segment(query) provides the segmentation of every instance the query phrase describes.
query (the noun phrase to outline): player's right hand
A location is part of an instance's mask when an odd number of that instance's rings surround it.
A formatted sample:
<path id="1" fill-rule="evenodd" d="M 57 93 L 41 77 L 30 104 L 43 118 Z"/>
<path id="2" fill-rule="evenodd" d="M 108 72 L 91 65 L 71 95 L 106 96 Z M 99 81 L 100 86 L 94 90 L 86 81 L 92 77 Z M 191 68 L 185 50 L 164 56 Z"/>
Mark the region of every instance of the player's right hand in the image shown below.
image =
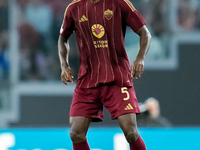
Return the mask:
<path id="1" fill-rule="evenodd" d="M 68 85 L 67 81 L 68 82 L 74 83 L 73 82 L 73 78 L 74 78 L 71 68 L 67 67 L 68 68 L 63 68 L 61 74 L 61 78 L 62 82 L 66 85 Z"/>
<path id="2" fill-rule="evenodd" d="M 138 79 L 139 76 L 140 78 L 143 73 L 144 69 L 144 59 L 136 58 L 136 60 L 132 63 L 131 68 L 132 72 L 131 73 L 131 77 L 137 79 Z"/>

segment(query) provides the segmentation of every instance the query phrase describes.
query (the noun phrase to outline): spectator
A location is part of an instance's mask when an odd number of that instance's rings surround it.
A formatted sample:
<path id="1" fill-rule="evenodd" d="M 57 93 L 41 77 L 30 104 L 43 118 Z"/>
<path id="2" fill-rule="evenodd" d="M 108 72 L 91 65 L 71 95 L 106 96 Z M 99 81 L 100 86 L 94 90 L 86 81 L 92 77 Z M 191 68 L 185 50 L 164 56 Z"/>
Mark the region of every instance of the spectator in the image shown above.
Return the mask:
<path id="1" fill-rule="evenodd" d="M 0 32 L 7 30 L 8 30 L 8 0 L 0 0 Z"/>
<path id="2" fill-rule="evenodd" d="M 0 83 L 2 79 L 2 81 L 5 81 L 7 79 L 8 75 L 8 60 L 7 56 L 8 42 L 8 0 L 0 0 Z"/>
<path id="3" fill-rule="evenodd" d="M 20 63 L 20 68 L 22 73 L 23 71 L 23 74 L 21 74 L 21 79 L 24 80 L 43 80 L 48 79 L 48 73 L 47 69 L 49 62 L 47 62 L 49 56 L 48 56 L 51 52 L 51 47 L 53 47 L 51 43 L 51 32 L 50 32 L 52 24 L 52 13 L 50 7 L 49 7 L 43 3 L 43 0 L 36 0 L 32 1 L 26 0 L 17 0 L 18 4 L 18 16 L 19 20 L 18 23 L 18 31 L 20 39 L 20 58 L 21 56 Z"/>
<path id="4" fill-rule="evenodd" d="M 160 36 L 167 31 L 167 12 L 168 14 L 167 5 L 167 0 L 143 0 L 139 2 L 142 3 L 141 8 L 139 10 L 144 17 L 146 21 L 152 29 L 155 35 L 156 36 Z M 133 4 L 135 3 L 134 1 Z"/>
<path id="5" fill-rule="evenodd" d="M 178 0 L 178 14 L 177 21 L 180 28 L 179 30 L 182 31 L 188 31 L 186 32 L 194 31 L 195 29 L 196 16 L 195 16 L 197 8 L 197 0 Z"/>
<path id="6" fill-rule="evenodd" d="M 145 104 L 140 104 L 140 109 L 142 113 L 137 116 L 138 118 L 138 126 L 141 127 L 169 127 L 173 125 L 165 118 L 160 114 L 160 106 L 158 100 L 154 99 L 156 98 L 150 97 L 152 98 L 148 98 L 144 103 Z"/>
<path id="7" fill-rule="evenodd" d="M 58 35 L 60 28 L 60 24 L 62 24 L 63 19 L 63 15 L 67 5 L 72 1 L 70 0 L 44 0 L 45 4 L 51 8 L 52 12 L 52 26 L 53 30 L 51 30 L 53 40 L 57 43 L 58 37 L 60 35 Z"/>
<path id="8" fill-rule="evenodd" d="M 195 25 L 198 30 L 200 30 L 200 0 L 198 2 L 196 14 L 196 24 Z"/>
<path id="9" fill-rule="evenodd" d="M 8 41 L 8 34 L 5 30 L 4 32 L 1 32 L 0 35 L 0 79 L 1 77 L 0 82 L 2 78 L 3 80 L 7 79 L 8 75 L 8 61 L 7 57 L 6 53 L 7 55 Z"/>
<path id="10" fill-rule="evenodd" d="M 33 0 L 35 1 L 30 1 L 26 8 L 25 12 L 27 20 L 31 23 L 40 34 L 46 38 L 48 36 L 50 29 L 51 31 L 52 19 L 52 14 L 51 9 L 44 4 L 42 0 Z"/>
<path id="11" fill-rule="evenodd" d="M 24 23 L 19 26 L 18 30 L 20 37 L 20 54 L 21 59 L 20 60 L 21 72 L 23 72 L 23 74 L 21 74 L 21 79 L 26 80 L 30 80 L 43 79 L 45 78 L 46 70 L 46 65 L 44 53 L 40 50 L 41 37 L 40 35 L 31 24 L 27 23 Z"/>
<path id="12" fill-rule="evenodd" d="M 146 61 L 157 61 L 157 60 L 165 58 L 165 47 L 163 45 L 162 41 L 156 36 L 154 34 L 153 30 L 150 29 L 152 28 L 148 26 L 150 32 L 152 36 L 153 37 L 151 41 L 151 45 L 149 49 L 148 55 L 146 57 Z M 138 45 L 139 40 L 138 36 L 133 34 L 134 33 L 130 32 L 130 28 L 127 28 L 126 37 L 124 38 L 126 38 L 125 42 L 127 54 L 129 58 L 129 61 L 132 62 L 133 60 L 137 55 L 137 51 L 139 48 L 139 43 Z"/>
<path id="13" fill-rule="evenodd" d="M 149 61 L 156 61 L 161 60 L 166 58 L 166 49 L 164 41 L 163 42 L 162 37 L 166 31 L 167 30 L 166 25 L 166 17 L 167 7 L 166 0 L 144 0 L 140 1 L 133 1 L 133 5 L 135 5 L 139 7 L 139 10 L 148 24 L 148 28 L 150 31 L 152 36 L 151 45 L 147 56 L 146 59 L 147 63 Z M 134 33 L 130 32 L 130 28 L 127 28 L 125 44 L 127 52 L 130 62 L 132 62 L 134 58 L 137 54 L 135 53 L 138 52 L 133 50 L 135 49 L 139 49 L 139 43 L 138 45 L 139 40 L 138 36 L 133 34 Z M 139 4 L 140 2 L 140 6 Z"/>

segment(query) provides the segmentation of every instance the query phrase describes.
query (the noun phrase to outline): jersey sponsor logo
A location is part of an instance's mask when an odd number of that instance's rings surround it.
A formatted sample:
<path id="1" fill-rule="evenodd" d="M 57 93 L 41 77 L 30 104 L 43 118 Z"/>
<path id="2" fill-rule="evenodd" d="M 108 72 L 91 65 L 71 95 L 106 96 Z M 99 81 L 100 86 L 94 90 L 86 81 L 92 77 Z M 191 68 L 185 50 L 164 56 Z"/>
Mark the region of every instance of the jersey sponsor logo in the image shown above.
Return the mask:
<path id="1" fill-rule="evenodd" d="M 112 11 L 108 9 L 109 10 L 104 11 L 104 15 L 107 20 L 110 20 L 111 19 L 113 15 L 113 11 Z"/>
<path id="2" fill-rule="evenodd" d="M 133 108 L 131 104 L 130 103 L 126 106 L 125 110 L 132 110 Z"/>
<path id="3" fill-rule="evenodd" d="M 84 15 L 83 15 L 79 21 L 80 22 L 88 21 L 87 17 Z"/>
<path id="4" fill-rule="evenodd" d="M 99 38 L 99 39 L 103 37 L 105 33 L 105 30 L 103 26 L 99 24 L 95 24 L 91 27 L 93 35 L 98 38 Z"/>
<path id="5" fill-rule="evenodd" d="M 96 41 L 93 41 L 95 49 L 96 48 L 107 48 L 108 46 L 108 41 L 106 40 L 100 40 Z"/>

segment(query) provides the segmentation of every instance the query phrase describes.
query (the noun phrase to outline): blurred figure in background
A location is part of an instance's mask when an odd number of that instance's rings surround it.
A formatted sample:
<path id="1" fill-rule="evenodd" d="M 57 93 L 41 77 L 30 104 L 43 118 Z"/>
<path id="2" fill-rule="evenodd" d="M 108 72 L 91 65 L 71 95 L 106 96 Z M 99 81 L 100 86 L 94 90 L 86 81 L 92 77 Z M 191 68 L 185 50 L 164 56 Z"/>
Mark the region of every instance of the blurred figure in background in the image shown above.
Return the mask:
<path id="1" fill-rule="evenodd" d="M 1 32 L 0 35 L 0 83 L 6 80 L 7 78 L 8 80 L 8 68 L 9 70 L 8 63 L 8 58 L 7 54 L 8 44 L 8 35 L 7 31 L 3 31 L 5 32 Z"/>
<path id="2" fill-rule="evenodd" d="M 50 33 L 53 35 L 51 35 L 53 39 L 56 43 L 56 47 L 57 46 L 58 32 L 59 34 L 60 28 L 60 24 L 62 23 L 63 19 L 63 14 L 66 8 L 65 6 L 66 6 L 72 1 L 70 0 L 43 0 L 46 5 L 51 9 L 52 17 L 52 29 Z"/>
<path id="3" fill-rule="evenodd" d="M 0 32 L 7 30 L 8 30 L 8 0 L 0 0 Z"/>
<path id="4" fill-rule="evenodd" d="M 35 0 L 33 1 L 29 1 L 28 5 L 26 7 L 25 11 L 25 15 L 27 20 L 36 30 L 41 36 L 42 37 L 41 41 L 42 40 L 43 51 L 45 51 L 45 48 L 48 48 L 49 44 L 50 41 L 50 44 L 52 39 L 51 34 L 52 20 L 52 11 L 49 6 L 47 6 L 43 1 L 45 0 Z"/>
<path id="5" fill-rule="evenodd" d="M 145 104 L 140 104 L 139 106 L 142 113 L 137 116 L 138 121 L 136 122 L 138 122 L 138 126 L 141 127 L 171 127 L 172 125 L 169 121 L 160 114 L 160 106 L 158 100 L 152 97 L 150 98 L 149 98 L 143 103 Z"/>
<path id="6" fill-rule="evenodd" d="M 177 30 L 189 32 L 190 31 L 194 31 L 195 29 L 196 16 L 197 8 L 198 1 L 196 0 L 178 0 L 178 14 L 177 21 L 180 28 Z"/>
<path id="7" fill-rule="evenodd" d="M 20 63 L 21 67 L 20 68 L 22 73 L 21 74 L 21 79 L 24 80 L 29 80 L 44 79 L 45 77 L 45 73 L 41 73 L 44 72 L 46 70 L 45 67 L 45 59 L 44 55 L 40 50 L 41 37 L 40 35 L 30 23 L 26 22 L 27 23 L 20 24 L 19 28 L 18 26 L 18 31 L 20 38 Z"/>
<path id="8" fill-rule="evenodd" d="M 0 0 L 0 82 L 2 86 L 2 82 L 8 79 L 8 57 L 7 53 L 8 45 L 8 0 Z"/>
<path id="9" fill-rule="evenodd" d="M 20 76 L 21 80 L 46 80 L 51 79 L 51 80 L 55 79 L 56 74 L 53 72 L 55 72 L 54 68 L 57 68 L 56 65 L 59 65 L 59 62 L 55 60 L 55 52 L 54 50 L 56 46 L 56 42 L 52 40 L 52 34 L 51 32 L 53 19 L 51 7 L 46 4 L 46 1 L 42 0 L 36 0 L 32 1 L 28 0 L 17 0 L 18 8 L 18 31 L 20 39 L 20 66 L 21 74 Z"/>
<path id="10" fill-rule="evenodd" d="M 168 0 L 142 0 L 142 5 L 141 10 L 140 8 L 141 13 L 147 21 L 147 22 L 154 32 L 154 35 L 158 37 L 165 33 L 167 30 L 168 29 L 167 24 L 168 5 Z"/>
<path id="11" fill-rule="evenodd" d="M 198 2 L 196 14 L 196 24 L 195 24 L 197 29 L 200 30 L 200 0 L 198 0 Z"/>
<path id="12" fill-rule="evenodd" d="M 148 28 L 152 36 L 151 45 L 149 51 L 149 52 L 146 58 L 146 62 L 151 61 L 157 61 L 161 59 L 165 59 L 167 57 L 166 54 L 166 48 L 163 40 L 163 36 L 166 34 L 167 30 L 167 18 L 166 20 L 167 12 L 167 1 L 165 0 L 141 0 L 136 3 L 138 8 L 137 8 L 139 12 L 140 12 L 148 24 Z M 128 56 L 129 56 L 129 60 L 130 62 L 134 61 L 133 58 L 135 58 L 137 54 L 137 51 L 132 50 L 134 49 L 138 49 L 139 47 L 139 36 L 135 35 L 132 33 L 130 28 L 128 28 L 127 27 L 125 44 Z"/>
<path id="13" fill-rule="evenodd" d="M 64 11 L 65 11 L 65 6 L 68 5 L 70 0 L 17 0 L 17 11 L 18 31 L 20 43 L 20 50 L 19 48 L 20 54 L 20 79 L 26 81 L 41 80 L 39 81 L 50 80 L 55 80 L 60 78 L 59 72 L 59 61 L 57 57 L 57 51 L 54 50 L 57 48 L 57 40 L 59 35 L 60 25 L 62 23 Z M 75 55 L 78 57 L 78 54 Z"/>

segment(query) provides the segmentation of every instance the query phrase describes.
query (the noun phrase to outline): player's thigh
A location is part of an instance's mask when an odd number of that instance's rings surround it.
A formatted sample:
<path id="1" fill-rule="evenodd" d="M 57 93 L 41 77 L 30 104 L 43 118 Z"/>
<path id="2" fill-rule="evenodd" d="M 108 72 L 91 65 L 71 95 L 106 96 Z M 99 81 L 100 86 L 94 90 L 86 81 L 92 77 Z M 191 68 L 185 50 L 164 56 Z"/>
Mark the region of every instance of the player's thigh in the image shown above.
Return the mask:
<path id="1" fill-rule="evenodd" d="M 94 120 L 92 121 L 99 121 L 103 119 L 103 105 L 99 99 L 99 94 L 98 96 L 99 91 L 98 88 L 91 89 L 87 89 L 81 88 L 76 87 L 73 97 L 70 112 L 70 117 L 81 116 L 91 118 Z"/>
<path id="2" fill-rule="evenodd" d="M 130 114 L 125 114 L 120 116 L 117 118 L 119 125 L 122 129 L 124 132 L 128 132 L 128 131 L 136 129 L 137 127 L 136 114 L 132 113 L 128 113 Z"/>
<path id="3" fill-rule="evenodd" d="M 79 116 L 77 117 L 70 117 L 70 137 L 73 143 L 79 143 L 84 141 L 86 137 L 87 131 L 89 127 L 90 121 L 91 123 L 91 118 L 83 117 Z"/>
<path id="4" fill-rule="evenodd" d="M 136 137 L 136 139 L 138 135 L 139 135 L 137 127 L 136 114 L 132 113 L 128 113 L 130 114 L 125 114 L 118 117 L 118 121 L 119 125 L 123 131 L 125 135 L 132 134 L 134 134 Z"/>
<path id="5" fill-rule="evenodd" d="M 87 133 L 87 131 L 92 119 L 87 117 L 79 116 L 75 116 L 77 117 L 70 117 L 70 127 L 71 131 L 79 133 L 83 133 L 81 132 Z"/>

